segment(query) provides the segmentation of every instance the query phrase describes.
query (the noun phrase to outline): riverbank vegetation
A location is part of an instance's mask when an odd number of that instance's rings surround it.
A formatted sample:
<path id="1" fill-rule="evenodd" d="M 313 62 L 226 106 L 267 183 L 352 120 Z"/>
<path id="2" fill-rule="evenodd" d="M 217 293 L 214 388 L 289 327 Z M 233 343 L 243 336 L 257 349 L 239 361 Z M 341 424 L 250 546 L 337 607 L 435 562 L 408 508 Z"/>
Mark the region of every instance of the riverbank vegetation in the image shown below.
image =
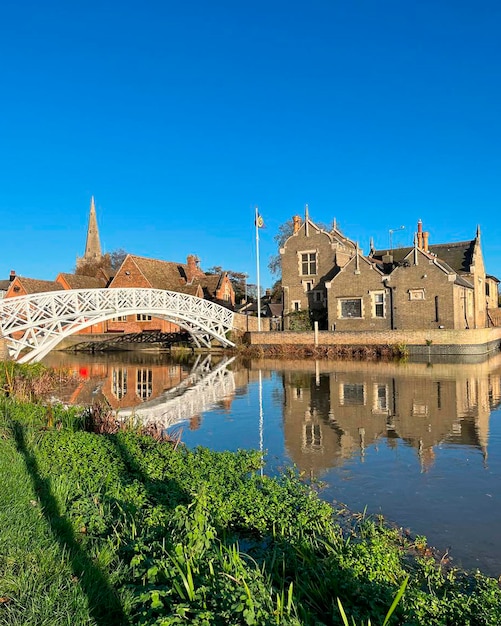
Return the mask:
<path id="1" fill-rule="evenodd" d="M 334 345 L 290 344 L 250 345 L 240 344 L 237 350 L 238 354 L 243 357 L 252 358 L 302 359 L 326 359 L 330 360 L 343 359 L 362 361 L 385 361 L 406 360 L 409 355 L 408 348 L 405 344 L 385 345 Z"/>
<path id="2" fill-rule="evenodd" d="M 497 581 L 476 573 L 459 572 L 436 560 L 423 538 L 410 539 L 378 518 L 338 513 L 293 471 L 272 479 L 262 475 L 259 452 L 213 452 L 202 448 L 194 450 L 138 432 L 134 425 L 106 435 L 88 431 L 88 411 L 29 400 L 20 401 L 5 391 L 0 399 L 0 473 L 3 485 L 0 495 L 0 624 L 145 625 L 198 624 L 297 625 L 364 624 L 381 625 L 399 590 L 406 589 L 387 623 L 413 625 L 496 625 L 501 623 L 501 592 Z"/>

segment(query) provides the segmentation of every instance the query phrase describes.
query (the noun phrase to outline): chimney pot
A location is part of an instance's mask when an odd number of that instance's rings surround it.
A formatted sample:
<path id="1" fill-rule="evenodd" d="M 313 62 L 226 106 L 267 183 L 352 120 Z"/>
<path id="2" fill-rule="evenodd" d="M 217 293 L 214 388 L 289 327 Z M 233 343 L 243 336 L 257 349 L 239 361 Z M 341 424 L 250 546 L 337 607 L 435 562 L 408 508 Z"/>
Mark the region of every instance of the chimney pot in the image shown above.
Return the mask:
<path id="1" fill-rule="evenodd" d="M 293 233 L 296 234 L 299 230 L 301 226 L 301 217 L 297 215 L 293 216 Z"/>
<path id="2" fill-rule="evenodd" d="M 10 273 L 9 281 L 11 282 L 15 279 L 16 275 L 16 274 L 15 270 L 11 270 Z"/>

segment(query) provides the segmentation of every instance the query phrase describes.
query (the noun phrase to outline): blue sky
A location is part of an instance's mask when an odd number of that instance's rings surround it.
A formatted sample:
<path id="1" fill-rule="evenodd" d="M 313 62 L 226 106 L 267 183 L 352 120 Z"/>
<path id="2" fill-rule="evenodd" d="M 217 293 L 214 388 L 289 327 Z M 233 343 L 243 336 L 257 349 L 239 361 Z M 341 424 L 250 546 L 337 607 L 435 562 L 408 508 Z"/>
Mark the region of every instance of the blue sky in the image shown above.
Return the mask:
<path id="1" fill-rule="evenodd" d="M 180 262 L 195 252 L 205 270 L 214 265 L 248 273 L 250 283 L 256 280 L 254 206 L 258 206 L 267 226 L 260 233 L 261 285 L 266 288 L 274 282 L 267 269 L 278 226 L 308 206 L 312 220 L 330 224 L 335 217 L 344 233 L 367 251 L 371 235 L 379 248 L 388 247 L 390 229 L 406 226 L 393 234 L 394 245 L 411 245 L 418 218 L 430 233 L 430 244 L 472 239 L 480 224 L 488 273 L 501 277 L 501 246 L 499 220 L 501 184 L 501 3 L 493 0 L 388 0 L 272 1 L 121 1 L 4 0 L 0 13 L 1 96 L 0 101 L 0 278 L 7 278 L 11 269 L 24 276 L 52 279 L 61 271 L 73 271 L 76 255 L 83 255 L 90 199 L 94 194 L 103 248 Z"/>

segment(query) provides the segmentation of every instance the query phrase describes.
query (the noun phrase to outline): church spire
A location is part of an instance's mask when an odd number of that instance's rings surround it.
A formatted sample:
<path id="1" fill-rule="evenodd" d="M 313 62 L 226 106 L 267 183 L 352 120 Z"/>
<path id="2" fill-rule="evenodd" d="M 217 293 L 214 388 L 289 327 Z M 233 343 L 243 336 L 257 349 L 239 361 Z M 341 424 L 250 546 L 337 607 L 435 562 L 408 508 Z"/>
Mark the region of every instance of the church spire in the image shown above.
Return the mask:
<path id="1" fill-rule="evenodd" d="M 91 200 L 88 227 L 84 257 L 77 258 L 77 263 L 76 268 L 77 270 L 89 264 L 93 265 L 102 260 L 102 254 L 99 236 L 94 198 L 92 195 Z"/>
<path id="2" fill-rule="evenodd" d="M 83 260 L 87 262 L 93 262 L 101 259 L 102 255 L 95 207 L 94 196 L 92 196 L 91 199 L 89 220 L 86 243 L 85 252 Z"/>

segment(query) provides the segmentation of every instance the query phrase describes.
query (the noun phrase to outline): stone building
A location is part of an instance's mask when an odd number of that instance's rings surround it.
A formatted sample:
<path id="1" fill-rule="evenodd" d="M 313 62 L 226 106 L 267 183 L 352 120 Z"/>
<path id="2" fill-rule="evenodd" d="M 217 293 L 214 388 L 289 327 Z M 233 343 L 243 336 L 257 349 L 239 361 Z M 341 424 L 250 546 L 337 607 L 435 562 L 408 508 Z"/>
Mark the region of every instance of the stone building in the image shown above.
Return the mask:
<path id="1" fill-rule="evenodd" d="M 334 331 L 364 331 L 485 328 L 496 323 L 497 317 L 494 313 L 498 306 L 498 279 L 486 273 L 482 254 L 480 231 L 478 227 L 474 240 L 431 245 L 428 232 L 423 231 L 422 222 L 418 222 L 414 246 L 377 252 L 372 245 L 369 255 L 364 256 L 355 243 L 342 235 L 336 227 L 330 233 L 314 225 L 306 209 L 304 224 L 296 215 L 294 231 L 281 250 L 285 329 L 288 329 L 287 314 L 300 310 L 309 310 L 312 321 L 319 321 L 319 328 Z"/>
<path id="2" fill-rule="evenodd" d="M 284 315 L 284 329 L 288 331 L 289 325 L 287 314 L 297 311 L 309 310 L 314 320 L 318 321 L 320 328 L 326 329 L 328 316 L 327 307 L 327 292 L 326 285 L 340 269 L 346 265 L 356 254 L 357 247 L 355 243 L 347 238 L 334 226 L 330 232 L 318 226 L 309 218 L 308 207 L 306 206 L 304 223 L 298 215 L 293 217 L 293 233 L 280 250 L 281 259 Z"/>

